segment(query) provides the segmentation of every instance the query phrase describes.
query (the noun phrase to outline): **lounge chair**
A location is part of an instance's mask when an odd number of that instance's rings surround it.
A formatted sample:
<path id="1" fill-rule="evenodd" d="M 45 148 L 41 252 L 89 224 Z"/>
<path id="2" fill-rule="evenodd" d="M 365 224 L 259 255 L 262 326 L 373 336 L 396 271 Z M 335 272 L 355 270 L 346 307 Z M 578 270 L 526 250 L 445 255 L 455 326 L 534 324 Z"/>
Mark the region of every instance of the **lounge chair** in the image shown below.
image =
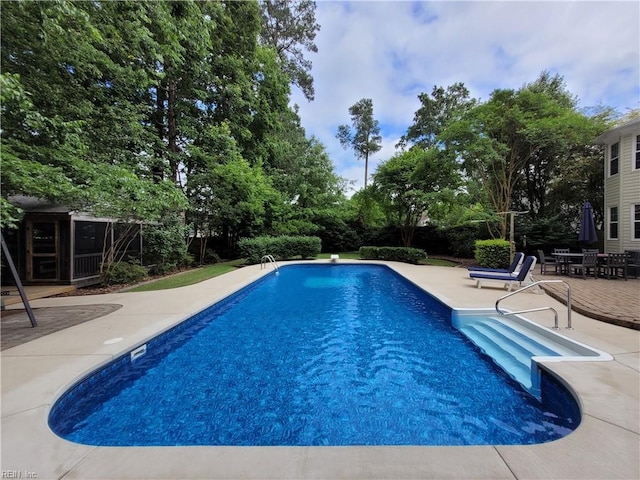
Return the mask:
<path id="1" fill-rule="evenodd" d="M 467 267 L 469 272 L 479 272 L 509 274 L 513 274 L 518 272 L 524 260 L 525 256 L 522 252 L 515 252 L 514 257 L 510 265 L 507 269 L 502 269 L 483 267 Z"/>
<path id="2" fill-rule="evenodd" d="M 528 285 L 534 282 L 532 275 L 536 264 L 536 258 L 533 256 L 528 256 L 525 259 L 520 270 L 517 274 L 498 274 L 487 272 L 470 272 L 470 277 L 476 280 L 476 287 L 480 289 L 485 282 L 500 282 L 511 291 L 513 286 L 519 287 Z"/>

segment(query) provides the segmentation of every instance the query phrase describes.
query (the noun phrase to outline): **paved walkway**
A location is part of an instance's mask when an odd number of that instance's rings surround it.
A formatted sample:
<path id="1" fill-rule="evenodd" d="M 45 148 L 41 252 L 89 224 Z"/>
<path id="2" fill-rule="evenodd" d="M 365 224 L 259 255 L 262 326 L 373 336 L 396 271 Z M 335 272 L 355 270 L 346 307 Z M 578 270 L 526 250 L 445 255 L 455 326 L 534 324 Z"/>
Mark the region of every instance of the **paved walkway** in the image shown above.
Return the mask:
<path id="1" fill-rule="evenodd" d="M 587 278 L 550 275 L 535 275 L 534 280 L 562 280 L 571 286 L 572 310 L 594 319 L 640 331 L 640 279 L 619 279 Z M 542 286 L 546 292 L 558 300 L 566 304 L 567 288 L 565 284 L 560 283 Z"/>
<path id="2" fill-rule="evenodd" d="M 38 325 L 35 329 L 31 326 L 29 318 L 24 309 L 3 311 L 1 319 L 1 351 L 16 346 L 50 334 L 63 329 L 74 326 L 87 321 L 102 317 L 119 309 L 122 305 L 114 304 L 103 304 L 98 303 L 89 305 L 73 305 L 61 307 L 45 307 L 32 309 Z M 95 300 L 100 301 L 99 296 Z"/>

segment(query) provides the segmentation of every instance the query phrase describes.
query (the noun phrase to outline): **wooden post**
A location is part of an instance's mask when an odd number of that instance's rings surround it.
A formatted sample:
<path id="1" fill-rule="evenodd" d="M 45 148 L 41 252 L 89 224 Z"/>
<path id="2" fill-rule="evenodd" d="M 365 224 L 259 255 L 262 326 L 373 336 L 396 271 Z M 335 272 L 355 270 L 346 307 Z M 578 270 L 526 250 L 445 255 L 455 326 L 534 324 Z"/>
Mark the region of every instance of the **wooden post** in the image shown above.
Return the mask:
<path id="1" fill-rule="evenodd" d="M 32 327 L 36 327 L 37 323 L 33 312 L 30 306 L 26 292 L 25 292 L 9 251 L 4 239 L 4 236 L 0 233 L 0 238 L 2 250 L 4 254 L 19 292 L 22 299 L 23 304 L 28 315 L 31 323 Z"/>

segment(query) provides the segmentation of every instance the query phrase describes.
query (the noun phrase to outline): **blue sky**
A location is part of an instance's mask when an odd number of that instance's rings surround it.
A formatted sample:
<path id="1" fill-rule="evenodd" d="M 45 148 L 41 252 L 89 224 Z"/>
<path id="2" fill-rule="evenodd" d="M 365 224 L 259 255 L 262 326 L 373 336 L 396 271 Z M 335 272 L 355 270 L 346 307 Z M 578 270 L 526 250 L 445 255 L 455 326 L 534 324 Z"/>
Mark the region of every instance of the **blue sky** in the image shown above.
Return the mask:
<path id="1" fill-rule="evenodd" d="M 349 107 L 362 98 L 373 99 L 374 116 L 382 125 L 383 149 L 370 159 L 369 172 L 373 173 L 377 165 L 394 154 L 397 141 L 406 131 L 420 105 L 417 97 L 421 92 L 430 93 L 434 85 L 445 87 L 462 81 L 474 97 L 485 101 L 496 88 L 517 88 L 536 79 L 543 70 L 563 76 L 568 90 L 577 97 L 581 108 L 603 105 L 615 107 L 621 114 L 640 107 L 640 2 L 634 1 L 441 1 L 345 1 L 316 0 L 316 19 L 321 28 L 316 37 L 317 53 L 307 53 L 307 58 L 313 62 L 315 100 L 309 103 L 294 86 L 291 101 L 298 104 L 302 123 L 308 136 L 315 135 L 325 146 L 339 175 L 355 182 L 353 189 L 362 188 L 364 177 L 364 162 L 356 160 L 352 150 L 343 150 L 335 136 L 339 124 L 350 124 Z"/>

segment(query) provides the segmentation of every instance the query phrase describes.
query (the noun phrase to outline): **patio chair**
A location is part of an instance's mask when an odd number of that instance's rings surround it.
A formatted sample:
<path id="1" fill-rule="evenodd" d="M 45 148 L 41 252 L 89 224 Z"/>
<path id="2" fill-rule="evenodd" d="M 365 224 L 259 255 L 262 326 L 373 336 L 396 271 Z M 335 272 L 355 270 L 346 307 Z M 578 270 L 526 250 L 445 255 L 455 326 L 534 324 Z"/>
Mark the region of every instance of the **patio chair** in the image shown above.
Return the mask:
<path id="1" fill-rule="evenodd" d="M 628 255 L 625 253 L 608 253 L 606 258 L 604 264 L 600 265 L 600 268 L 604 275 L 607 279 L 611 279 L 613 275 L 613 277 L 618 277 L 618 272 L 626 281 L 627 279 Z"/>
<path id="2" fill-rule="evenodd" d="M 467 267 L 468 271 L 473 272 L 479 272 L 510 274 L 518 272 L 522 264 L 525 257 L 524 253 L 520 252 L 515 252 L 514 257 L 510 265 L 507 269 L 503 269 L 483 267 L 475 267 L 473 266 Z"/>
<path id="3" fill-rule="evenodd" d="M 640 272 L 640 251 L 634 250 L 627 250 L 624 252 L 628 255 L 627 264 L 627 275 L 633 275 L 637 279 Z"/>
<path id="4" fill-rule="evenodd" d="M 536 264 L 536 258 L 533 256 L 527 256 L 524 261 L 520 270 L 517 274 L 497 274 L 489 272 L 470 272 L 470 277 L 476 280 L 476 287 L 480 289 L 485 282 L 501 282 L 510 292 L 513 286 L 519 287 L 528 285 L 534 282 L 532 275 Z"/>
<path id="5" fill-rule="evenodd" d="M 554 267 L 554 273 L 558 274 L 558 270 L 561 264 L 557 262 L 555 257 L 549 256 L 545 256 L 543 250 L 538 250 L 538 260 L 540 264 L 540 273 L 545 274 L 548 267 Z"/>
<path id="6" fill-rule="evenodd" d="M 573 276 L 573 274 L 581 274 L 584 280 L 589 275 L 593 275 L 597 280 L 598 274 L 598 254 L 594 252 L 584 253 L 582 259 L 581 263 L 569 263 L 567 264 L 569 276 Z"/>
<path id="7" fill-rule="evenodd" d="M 568 272 L 568 268 L 569 260 L 565 258 L 563 259 L 557 259 L 558 267 L 560 271 L 561 274 L 567 274 Z M 553 253 L 570 253 L 570 249 L 568 248 L 554 248 Z"/>

